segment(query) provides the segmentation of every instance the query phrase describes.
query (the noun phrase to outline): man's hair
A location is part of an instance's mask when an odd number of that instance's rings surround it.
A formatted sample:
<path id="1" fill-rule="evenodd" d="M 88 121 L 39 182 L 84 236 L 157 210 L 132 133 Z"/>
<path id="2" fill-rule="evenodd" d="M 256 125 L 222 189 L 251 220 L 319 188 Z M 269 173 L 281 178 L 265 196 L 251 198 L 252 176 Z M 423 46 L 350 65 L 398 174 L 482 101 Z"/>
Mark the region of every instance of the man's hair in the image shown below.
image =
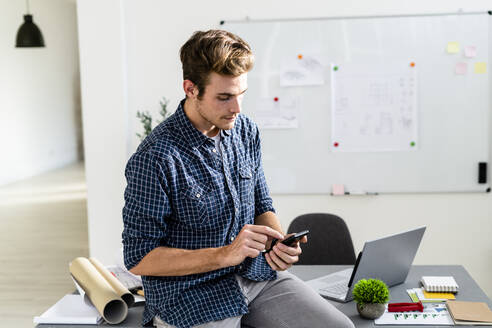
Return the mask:
<path id="1" fill-rule="evenodd" d="M 236 77 L 251 70 L 254 63 L 254 56 L 249 45 L 239 37 L 227 31 L 221 30 L 210 30 L 205 32 L 201 31 L 195 32 L 187 42 L 180 48 L 180 58 L 182 63 L 183 75 L 183 79 L 192 81 L 197 87 L 199 92 L 198 97 L 200 100 L 203 95 L 205 88 L 209 81 L 209 74 L 213 72 L 223 75 L 232 76 Z"/>

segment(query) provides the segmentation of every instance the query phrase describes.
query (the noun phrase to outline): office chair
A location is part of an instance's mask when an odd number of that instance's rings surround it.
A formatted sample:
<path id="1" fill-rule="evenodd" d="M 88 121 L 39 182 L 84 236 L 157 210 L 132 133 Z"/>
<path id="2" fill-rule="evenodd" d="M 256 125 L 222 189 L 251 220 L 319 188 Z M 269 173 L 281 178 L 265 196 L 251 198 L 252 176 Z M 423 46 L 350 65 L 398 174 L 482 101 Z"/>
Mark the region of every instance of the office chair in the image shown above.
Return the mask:
<path id="1" fill-rule="evenodd" d="M 296 264 L 305 265 L 351 265 L 355 264 L 356 257 L 350 233 L 346 224 L 343 219 L 333 214 L 321 213 L 312 213 L 299 216 L 292 221 L 288 228 L 288 233 L 299 232 L 305 230 L 310 230 L 307 244 L 301 244 L 302 252 Z"/>

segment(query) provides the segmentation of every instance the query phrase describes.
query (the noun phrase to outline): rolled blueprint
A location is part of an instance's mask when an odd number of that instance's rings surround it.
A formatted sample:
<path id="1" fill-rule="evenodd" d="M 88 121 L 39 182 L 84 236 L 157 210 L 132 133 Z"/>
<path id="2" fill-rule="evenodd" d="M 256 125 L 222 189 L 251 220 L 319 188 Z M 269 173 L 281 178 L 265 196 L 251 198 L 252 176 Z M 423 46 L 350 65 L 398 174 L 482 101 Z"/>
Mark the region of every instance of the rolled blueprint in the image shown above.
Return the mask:
<path id="1" fill-rule="evenodd" d="M 123 291 L 118 285 L 115 289 L 105 273 L 100 273 L 106 271 L 111 277 L 111 274 L 98 261 L 93 258 L 90 260 L 82 257 L 78 257 L 71 262 L 69 266 L 70 273 L 85 292 L 105 321 L 111 324 L 116 324 L 120 323 L 126 318 L 128 311 L 128 304 L 123 300 L 123 295 L 127 299 L 126 293 L 130 294 L 132 298 L 128 303 L 133 304 L 133 297 L 126 288 L 122 287 L 127 291 Z"/>

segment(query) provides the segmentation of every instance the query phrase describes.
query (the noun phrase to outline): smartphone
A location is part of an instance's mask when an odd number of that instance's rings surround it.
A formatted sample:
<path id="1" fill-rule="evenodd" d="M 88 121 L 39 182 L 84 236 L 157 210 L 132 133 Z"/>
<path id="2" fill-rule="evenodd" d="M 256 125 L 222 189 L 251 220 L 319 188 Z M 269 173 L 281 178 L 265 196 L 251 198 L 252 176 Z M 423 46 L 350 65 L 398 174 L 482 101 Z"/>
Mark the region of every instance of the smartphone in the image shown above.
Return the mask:
<path id="1" fill-rule="evenodd" d="M 280 242 L 288 246 L 292 246 L 295 242 L 297 242 L 305 236 L 309 235 L 309 230 L 306 230 L 293 234 Z M 264 252 L 268 252 L 272 250 L 275 245 L 278 241 L 278 239 L 273 239 L 271 245 L 269 249 Z"/>

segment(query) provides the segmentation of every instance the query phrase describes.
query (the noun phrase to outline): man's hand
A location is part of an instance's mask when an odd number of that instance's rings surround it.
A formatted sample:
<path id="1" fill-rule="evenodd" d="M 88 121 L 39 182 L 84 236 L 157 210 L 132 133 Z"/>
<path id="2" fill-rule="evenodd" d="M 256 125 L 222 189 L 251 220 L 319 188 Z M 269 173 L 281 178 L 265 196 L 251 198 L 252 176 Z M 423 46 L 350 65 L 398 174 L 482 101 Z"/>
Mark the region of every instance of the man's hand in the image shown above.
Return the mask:
<path id="1" fill-rule="evenodd" d="M 223 255 L 226 266 L 233 266 L 242 263 L 246 257 L 254 258 L 261 254 L 261 251 L 263 251 L 268 240 L 272 238 L 276 238 L 281 240 L 285 237 L 281 233 L 267 226 L 259 225 L 245 225 L 233 242 L 229 245 L 223 247 Z"/>
<path id="2" fill-rule="evenodd" d="M 302 252 L 298 242 L 307 243 L 307 236 L 304 236 L 300 241 L 295 243 L 291 247 L 287 246 L 281 243 L 281 240 L 278 241 L 270 252 L 265 253 L 265 257 L 268 263 L 272 269 L 278 271 L 282 271 L 286 270 L 299 260 L 299 256 Z"/>

